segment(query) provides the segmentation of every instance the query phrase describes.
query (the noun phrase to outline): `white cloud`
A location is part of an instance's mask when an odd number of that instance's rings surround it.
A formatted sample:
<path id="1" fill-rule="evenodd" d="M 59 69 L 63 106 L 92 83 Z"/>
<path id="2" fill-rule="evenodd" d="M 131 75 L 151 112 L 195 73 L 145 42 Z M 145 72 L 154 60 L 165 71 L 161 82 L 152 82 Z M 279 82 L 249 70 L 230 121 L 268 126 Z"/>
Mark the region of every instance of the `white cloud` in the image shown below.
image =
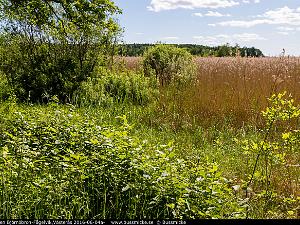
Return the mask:
<path id="1" fill-rule="evenodd" d="M 283 35 L 289 35 L 294 34 L 299 31 L 300 31 L 300 27 L 289 27 L 282 26 L 275 28 L 279 31 L 276 33 Z"/>
<path id="2" fill-rule="evenodd" d="M 277 32 L 278 34 L 285 35 L 289 35 L 289 32 L 279 31 L 281 32 Z"/>
<path id="3" fill-rule="evenodd" d="M 201 13 L 193 13 L 194 16 L 203 17 L 203 14 Z"/>
<path id="4" fill-rule="evenodd" d="M 240 34 L 234 34 L 233 37 L 234 39 L 244 42 L 249 42 L 259 40 L 266 40 L 266 38 L 260 36 L 260 35 L 253 33 L 244 33 Z"/>
<path id="5" fill-rule="evenodd" d="M 250 21 L 236 20 L 226 21 L 218 23 L 215 25 L 225 26 L 238 27 L 249 28 L 257 25 L 269 23 L 269 20 L 266 20 L 263 19 L 259 20 L 254 20 Z"/>
<path id="6" fill-rule="evenodd" d="M 228 14 L 222 14 L 216 11 L 209 11 L 205 14 L 199 13 L 193 13 L 194 16 L 203 17 L 205 16 L 210 17 L 229 17 L 232 15 Z"/>
<path id="7" fill-rule="evenodd" d="M 222 14 L 218 12 L 214 11 L 208 11 L 205 15 L 205 16 L 214 17 L 228 17 L 232 15 L 229 14 Z"/>
<path id="8" fill-rule="evenodd" d="M 243 0 L 241 1 L 245 4 L 247 4 L 251 3 L 250 0 Z M 252 0 L 254 4 L 255 3 L 260 3 L 260 0 Z"/>
<path id="9" fill-rule="evenodd" d="M 285 24 L 296 25 L 300 25 L 300 11 L 299 11 L 296 9 L 292 9 L 286 6 L 285 7 L 276 9 L 276 10 L 271 11 L 273 10 L 268 11 L 262 15 L 267 19 L 269 19 L 270 23 L 273 24 Z"/>
<path id="10" fill-rule="evenodd" d="M 293 31 L 297 29 L 293 27 L 286 27 L 280 26 L 282 27 L 277 27 L 277 30 L 285 32 L 289 31 Z"/>
<path id="11" fill-rule="evenodd" d="M 180 8 L 186 9 L 207 8 L 214 8 L 212 9 L 231 7 L 239 4 L 240 3 L 235 0 L 152 0 L 150 4 L 147 8 L 151 11 L 157 12 L 165 10 L 172 10 Z"/>
<path id="12" fill-rule="evenodd" d="M 223 43 L 220 42 L 220 38 L 219 40 L 216 36 L 194 36 L 193 39 L 195 39 L 198 43 L 199 41 L 199 44 L 205 45 L 209 45 L 211 46 L 223 44 Z"/>
<path id="13" fill-rule="evenodd" d="M 296 26 L 300 26 L 300 9 L 292 9 L 286 6 L 284 7 L 273 10 L 269 10 L 262 15 L 255 16 L 261 19 L 247 20 L 234 20 L 217 23 L 217 25 L 224 26 L 238 27 L 242 27 L 247 28 L 262 24 L 270 24 L 285 25 Z"/>
<path id="14" fill-rule="evenodd" d="M 192 38 L 198 41 L 196 42 L 198 42 L 205 45 L 211 45 L 215 46 L 216 45 L 220 45 L 228 43 L 232 44 L 239 43 L 244 43 L 256 41 L 261 40 L 266 40 L 265 38 L 260 36 L 260 35 L 253 33 L 242 33 L 240 34 L 236 34 L 230 35 L 224 34 L 220 34 L 212 36 L 195 36 Z"/>
<path id="15" fill-rule="evenodd" d="M 161 39 L 166 40 L 178 40 L 179 38 L 180 37 L 172 36 L 167 36 L 169 37 L 164 37 Z"/>

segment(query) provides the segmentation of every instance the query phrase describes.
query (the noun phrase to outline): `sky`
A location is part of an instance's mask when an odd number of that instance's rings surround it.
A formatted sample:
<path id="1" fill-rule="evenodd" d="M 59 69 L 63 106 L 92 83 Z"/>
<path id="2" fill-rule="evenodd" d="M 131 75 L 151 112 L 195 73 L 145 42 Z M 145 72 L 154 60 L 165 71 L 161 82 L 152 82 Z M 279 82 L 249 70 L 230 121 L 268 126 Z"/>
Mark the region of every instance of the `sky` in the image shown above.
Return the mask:
<path id="1" fill-rule="evenodd" d="M 286 55 L 291 55 L 300 56 L 300 0 L 112 0 L 124 11 L 117 17 L 122 28 L 124 28 L 123 39 L 124 43 L 154 43 L 159 42 L 177 44 L 183 43 L 188 44 L 199 44 L 213 46 L 229 43 L 233 45 L 238 44 L 241 46 L 254 47 L 261 49 L 266 56 L 276 56 L 281 54 L 285 48 Z"/>

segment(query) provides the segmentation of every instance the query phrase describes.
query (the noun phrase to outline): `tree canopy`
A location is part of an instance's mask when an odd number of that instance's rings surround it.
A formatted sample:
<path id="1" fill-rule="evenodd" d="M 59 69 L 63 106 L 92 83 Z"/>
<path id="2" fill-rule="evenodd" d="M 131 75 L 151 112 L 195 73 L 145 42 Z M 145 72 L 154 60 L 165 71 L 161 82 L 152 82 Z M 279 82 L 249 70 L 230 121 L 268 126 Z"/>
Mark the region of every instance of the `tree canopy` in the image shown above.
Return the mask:
<path id="1" fill-rule="evenodd" d="M 111 17 L 113 15 L 120 12 L 120 10 L 111 0 L 1 0 L 1 11 L 6 23 L 6 29 L 11 28 L 14 29 L 9 31 L 28 32 L 29 26 L 33 29 L 43 31 L 43 34 L 47 34 L 52 36 L 61 40 L 66 40 L 71 43 L 81 41 L 83 37 L 89 37 L 96 41 L 99 36 L 103 37 L 109 32 L 113 32 L 119 29 L 118 26 Z"/>
<path id="2" fill-rule="evenodd" d="M 107 62 L 110 55 L 114 48 L 112 47 L 121 31 L 120 27 L 114 18 L 114 16 L 122 11 L 110 0 L 0 0 L 0 16 L 1 35 L 5 37 L 5 46 L 1 48 L 0 57 L 1 57 L 0 68 L 6 76 L 16 92 L 17 97 L 24 99 L 41 100 L 42 96 L 50 96 L 57 95 L 64 100 L 69 97 L 74 92 L 81 82 L 87 79 L 91 75 L 98 64 Z"/>

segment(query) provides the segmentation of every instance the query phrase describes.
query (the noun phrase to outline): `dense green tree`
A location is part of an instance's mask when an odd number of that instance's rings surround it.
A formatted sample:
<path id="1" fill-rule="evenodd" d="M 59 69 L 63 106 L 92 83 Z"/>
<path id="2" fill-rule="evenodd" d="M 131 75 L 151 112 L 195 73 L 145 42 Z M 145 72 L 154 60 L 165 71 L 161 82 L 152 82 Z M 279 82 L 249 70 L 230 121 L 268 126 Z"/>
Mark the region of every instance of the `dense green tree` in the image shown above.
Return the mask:
<path id="1" fill-rule="evenodd" d="M 69 97 L 78 87 L 81 81 L 86 80 L 93 72 L 98 63 L 105 62 L 113 49 L 112 45 L 120 31 L 119 26 L 112 17 L 121 11 L 111 0 L 0 0 L 1 22 L 1 30 L 6 39 L 5 46 L 0 54 L 1 60 L 0 68 L 8 78 L 15 91 L 17 96 L 21 99 L 29 99 L 33 101 L 38 101 L 46 99 L 50 96 L 57 95 L 62 101 L 67 101 Z"/>
<path id="2" fill-rule="evenodd" d="M 225 44 L 227 45 L 223 45 L 218 48 L 217 55 L 219 57 L 231 56 L 231 46 L 230 48 L 229 44 Z"/>

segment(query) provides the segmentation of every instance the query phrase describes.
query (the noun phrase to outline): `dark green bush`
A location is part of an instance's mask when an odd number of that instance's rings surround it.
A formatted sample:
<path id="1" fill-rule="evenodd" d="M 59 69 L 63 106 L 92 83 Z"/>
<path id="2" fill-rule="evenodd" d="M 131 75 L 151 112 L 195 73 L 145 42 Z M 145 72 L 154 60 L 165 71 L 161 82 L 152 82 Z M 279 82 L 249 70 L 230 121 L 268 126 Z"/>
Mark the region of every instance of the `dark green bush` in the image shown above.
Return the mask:
<path id="1" fill-rule="evenodd" d="M 194 78 L 195 72 L 195 65 L 193 62 L 193 58 L 191 54 L 187 50 L 173 46 L 169 45 L 164 45 L 160 44 L 153 47 L 151 47 L 144 53 L 144 57 L 143 64 L 145 74 L 149 76 L 153 73 L 155 75 L 157 80 L 159 80 L 162 86 L 167 85 L 175 81 L 175 82 L 184 83 Z"/>
<path id="2" fill-rule="evenodd" d="M 0 106 L 0 173 L 0 217 L 4 219 L 55 219 L 59 218 L 70 219 L 104 218 L 117 219 L 194 218 L 229 218 L 242 216 L 242 210 L 236 201 L 229 184 L 222 177 L 215 164 L 194 164 L 176 155 L 171 143 L 167 145 L 151 145 L 130 134 L 130 128 L 125 117 L 120 118 L 123 122 L 118 126 L 102 126 L 96 123 L 93 119 L 75 112 L 73 107 L 60 107 L 53 103 L 47 107 L 24 108 L 14 107 L 5 103 Z"/>
<path id="3" fill-rule="evenodd" d="M 7 100 L 12 94 L 12 90 L 5 76 L 0 72 L 0 101 Z"/>
<path id="4" fill-rule="evenodd" d="M 5 0 L 0 2 L 0 22 L 1 26 L 0 31 L 0 69 L 7 78 L 9 83 L 13 89 L 17 98 L 22 101 L 41 102 L 46 102 L 54 95 L 58 97 L 61 102 L 70 102 L 73 93 L 87 77 L 91 76 L 96 66 L 102 63 L 108 64 L 109 58 L 114 54 L 115 44 L 120 31 L 119 26 L 112 17 L 121 11 L 111 0 L 74 0 L 70 2 L 62 1 L 43 1 L 29 0 L 19 1 Z"/>
<path id="5" fill-rule="evenodd" d="M 153 100 L 158 93 L 156 86 L 152 83 L 150 78 L 145 77 L 141 74 L 135 73 L 131 71 L 123 72 L 116 72 L 104 71 L 103 75 L 93 78 L 91 78 L 81 84 L 80 88 L 75 92 L 74 97 L 74 103 L 82 106 L 95 105 L 101 106 L 110 105 L 113 103 L 126 103 L 138 105 L 145 105 Z"/>
<path id="6" fill-rule="evenodd" d="M 74 91 L 79 87 L 80 83 L 88 77 L 93 69 L 92 62 L 85 62 L 83 66 L 80 63 L 80 59 L 75 55 L 78 50 L 76 46 L 61 46 L 53 44 L 49 45 L 36 43 L 35 45 L 31 44 L 27 44 L 25 39 L 13 37 L 9 37 L 5 43 L 5 47 L 2 47 L 0 54 L 1 58 L 0 68 L 5 76 L 7 77 L 9 84 L 13 87 L 16 97 L 22 101 L 43 102 L 47 102 L 52 96 L 56 95 L 62 102 L 68 102 Z"/>

